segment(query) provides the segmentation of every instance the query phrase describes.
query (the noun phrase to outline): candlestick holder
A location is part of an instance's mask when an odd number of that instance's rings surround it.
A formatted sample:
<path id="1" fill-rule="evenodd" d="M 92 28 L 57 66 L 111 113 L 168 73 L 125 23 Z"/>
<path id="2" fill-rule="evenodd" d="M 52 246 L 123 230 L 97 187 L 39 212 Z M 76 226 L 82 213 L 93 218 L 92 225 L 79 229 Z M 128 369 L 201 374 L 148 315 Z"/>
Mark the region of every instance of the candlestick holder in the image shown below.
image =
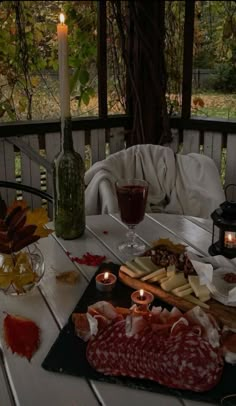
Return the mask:
<path id="1" fill-rule="evenodd" d="M 96 277 L 96 289 L 102 292 L 110 292 L 114 289 L 117 279 L 117 277 L 113 274 L 109 272 L 105 272 L 98 274 Z"/>
<path id="2" fill-rule="evenodd" d="M 153 302 L 154 298 L 153 294 L 142 289 L 135 291 L 131 294 L 131 299 L 133 304 L 137 305 L 140 309 L 144 310 L 148 310 L 149 307 L 152 302 Z"/>

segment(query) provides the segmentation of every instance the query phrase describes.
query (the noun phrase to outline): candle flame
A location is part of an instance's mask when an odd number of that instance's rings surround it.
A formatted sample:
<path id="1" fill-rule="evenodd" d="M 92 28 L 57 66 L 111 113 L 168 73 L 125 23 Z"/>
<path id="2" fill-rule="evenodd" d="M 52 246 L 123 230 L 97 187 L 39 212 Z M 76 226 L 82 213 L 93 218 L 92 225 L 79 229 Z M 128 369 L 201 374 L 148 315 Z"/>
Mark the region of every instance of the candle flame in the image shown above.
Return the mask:
<path id="1" fill-rule="evenodd" d="M 228 236 L 228 241 L 230 241 L 231 243 L 232 239 L 232 234 L 229 233 Z"/>
<path id="2" fill-rule="evenodd" d="M 108 280 L 109 278 L 109 272 L 105 272 L 104 275 L 104 280 Z"/>
<path id="3" fill-rule="evenodd" d="M 61 25 L 62 24 L 66 23 L 65 22 L 65 17 L 63 13 L 60 13 L 60 17 L 59 17 Z"/>
<path id="4" fill-rule="evenodd" d="M 140 289 L 139 296 L 140 294 L 140 298 L 143 298 L 144 294 L 144 290 L 142 289 Z"/>

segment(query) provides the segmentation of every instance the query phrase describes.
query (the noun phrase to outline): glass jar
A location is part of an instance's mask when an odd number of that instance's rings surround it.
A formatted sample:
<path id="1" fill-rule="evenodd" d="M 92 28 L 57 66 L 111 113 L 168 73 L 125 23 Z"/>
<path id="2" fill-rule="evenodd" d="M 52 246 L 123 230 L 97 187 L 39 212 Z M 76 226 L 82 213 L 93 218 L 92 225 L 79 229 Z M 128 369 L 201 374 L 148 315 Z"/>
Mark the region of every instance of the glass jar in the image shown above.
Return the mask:
<path id="1" fill-rule="evenodd" d="M 54 224 L 56 236 L 66 240 L 78 238 L 84 233 L 85 227 L 85 212 L 84 189 L 84 163 L 80 154 L 74 151 L 72 135 L 72 128 L 71 117 L 65 119 L 64 125 L 62 122 L 62 140 L 61 151 L 54 161 L 53 168 L 54 201 Z"/>
<path id="2" fill-rule="evenodd" d="M 42 254 L 36 244 L 32 244 L 15 253 L 9 254 L 0 253 L 0 290 L 6 294 L 15 295 L 21 295 L 26 293 L 30 291 L 38 285 L 44 274 L 45 267 L 44 263 L 44 259 Z"/>

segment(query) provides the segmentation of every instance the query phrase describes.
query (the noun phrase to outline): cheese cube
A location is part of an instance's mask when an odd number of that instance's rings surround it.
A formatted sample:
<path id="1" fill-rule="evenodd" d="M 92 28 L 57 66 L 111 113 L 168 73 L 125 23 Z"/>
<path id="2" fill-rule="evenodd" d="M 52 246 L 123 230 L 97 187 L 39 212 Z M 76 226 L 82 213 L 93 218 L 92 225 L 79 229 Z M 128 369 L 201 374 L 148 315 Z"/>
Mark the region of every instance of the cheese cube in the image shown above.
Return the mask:
<path id="1" fill-rule="evenodd" d="M 188 288 L 191 288 L 190 284 L 188 283 L 185 284 L 177 288 L 174 289 L 177 291 L 179 291 L 184 290 Z"/>
<path id="2" fill-rule="evenodd" d="M 159 280 L 160 285 L 161 284 L 164 282 L 165 282 L 170 279 L 170 276 L 165 276 L 163 277 Z"/>
<path id="3" fill-rule="evenodd" d="M 156 265 L 152 262 L 151 257 L 147 257 L 148 256 L 144 257 L 135 257 L 134 260 L 137 265 L 142 269 L 147 272 L 152 272 L 156 270 L 157 269 L 157 265 Z"/>
<path id="4" fill-rule="evenodd" d="M 210 306 L 193 296 L 192 295 L 188 295 L 184 297 L 184 299 L 189 301 L 190 302 L 203 308 L 208 309 L 210 308 Z"/>
<path id="5" fill-rule="evenodd" d="M 161 268 L 161 269 L 156 270 L 153 272 L 149 273 L 149 274 L 142 277 L 141 280 L 143 281 L 147 281 L 153 278 L 154 277 L 159 276 L 161 275 L 162 277 L 166 276 L 166 270 L 165 268 Z"/>
<path id="6" fill-rule="evenodd" d="M 158 282 L 160 283 L 163 278 L 166 278 L 166 273 L 164 272 L 160 274 L 153 277 L 147 280 L 149 281 L 146 282 L 151 283 Z"/>
<path id="7" fill-rule="evenodd" d="M 172 294 L 173 292 L 176 296 L 180 297 L 184 297 L 191 294 L 193 291 L 191 287 L 186 289 L 182 290 L 177 291 L 179 290 L 177 290 L 178 288 L 172 290 Z"/>
<path id="8" fill-rule="evenodd" d="M 208 302 L 206 301 L 210 300 L 211 297 L 209 293 L 208 295 L 199 296 L 199 300 L 201 300 L 203 302 Z"/>
<path id="9" fill-rule="evenodd" d="M 133 261 L 128 261 L 125 263 L 125 267 L 126 266 L 130 269 L 135 272 L 136 276 L 134 277 L 140 278 L 148 273 L 140 267 L 132 260 Z"/>
<path id="10" fill-rule="evenodd" d="M 169 278 L 170 279 L 166 281 L 161 284 L 161 288 L 166 291 L 168 292 L 174 289 L 187 283 L 187 279 L 185 277 L 183 272 L 179 272 L 181 273 L 177 273 Z"/>
<path id="11" fill-rule="evenodd" d="M 210 294 L 210 292 L 206 285 L 200 285 L 200 280 L 199 276 L 195 275 L 189 275 L 188 278 L 188 280 L 194 292 L 197 297 L 202 296 L 206 296 Z"/>
<path id="12" fill-rule="evenodd" d="M 167 268 L 167 276 L 172 276 L 176 273 L 176 269 L 175 265 L 169 265 Z"/>

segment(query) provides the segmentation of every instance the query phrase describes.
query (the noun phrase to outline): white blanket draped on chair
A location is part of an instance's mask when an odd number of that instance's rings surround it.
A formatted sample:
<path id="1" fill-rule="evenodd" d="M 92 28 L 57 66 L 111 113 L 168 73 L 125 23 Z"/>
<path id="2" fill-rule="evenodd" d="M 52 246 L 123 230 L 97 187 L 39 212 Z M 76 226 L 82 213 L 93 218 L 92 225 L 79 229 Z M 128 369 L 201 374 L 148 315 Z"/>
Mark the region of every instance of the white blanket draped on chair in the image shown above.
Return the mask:
<path id="1" fill-rule="evenodd" d="M 127 178 L 135 178 L 144 179 L 149 182 L 149 191 L 146 212 L 163 212 L 190 215 L 204 218 L 208 218 L 214 209 L 226 199 L 222 188 L 218 171 L 213 160 L 204 155 L 193 153 L 186 155 L 176 154 L 169 148 L 156 145 L 147 144 L 145 145 L 137 145 L 113 154 L 106 159 L 96 163 L 86 172 L 85 177 L 86 190 L 85 194 L 86 208 L 87 215 L 98 214 L 114 213 L 118 212 L 118 207 L 114 184 L 117 179 Z"/>

